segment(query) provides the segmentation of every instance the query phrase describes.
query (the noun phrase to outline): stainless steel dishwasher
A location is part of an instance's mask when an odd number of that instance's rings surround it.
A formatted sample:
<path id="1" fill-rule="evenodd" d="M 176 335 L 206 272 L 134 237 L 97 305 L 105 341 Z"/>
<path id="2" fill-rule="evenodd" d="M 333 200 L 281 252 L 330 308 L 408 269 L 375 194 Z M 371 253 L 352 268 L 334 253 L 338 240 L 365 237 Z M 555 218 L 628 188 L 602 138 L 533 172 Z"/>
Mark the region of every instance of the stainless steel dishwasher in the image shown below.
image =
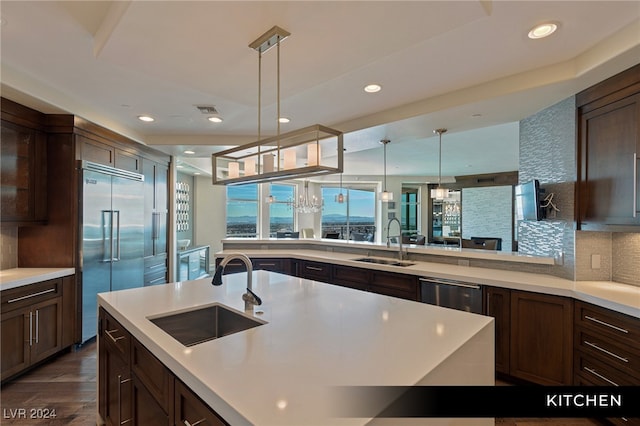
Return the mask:
<path id="1" fill-rule="evenodd" d="M 455 280 L 429 277 L 419 277 L 421 288 L 421 301 L 425 303 L 469 312 L 482 314 L 482 286 L 477 284 L 469 283 Z"/>

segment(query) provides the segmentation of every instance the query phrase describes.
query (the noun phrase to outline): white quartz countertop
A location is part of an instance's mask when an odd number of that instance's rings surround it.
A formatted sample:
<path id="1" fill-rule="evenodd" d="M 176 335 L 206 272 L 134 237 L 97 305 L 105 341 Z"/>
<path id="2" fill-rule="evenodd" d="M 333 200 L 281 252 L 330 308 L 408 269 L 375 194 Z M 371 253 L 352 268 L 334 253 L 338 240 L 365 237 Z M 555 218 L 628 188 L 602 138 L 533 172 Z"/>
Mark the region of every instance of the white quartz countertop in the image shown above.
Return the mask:
<path id="1" fill-rule="evenodd" d="M 14 268 L 0 271 L 0 290 L 6 290 L 35 283 L 71 275 L 75 273 L 75 268 Z"/>
<path id="2" fill-rule="evenodd" d="M 517 252 L 497 251 L 461 248 L 456 246 L 447 246 L 438 244 L 430 245 L 423 245 L 405 244 L 402 249 L 410 253 L 416 253 L 428 255 L 451 257 L 468 258 L 521 263 L 554 265 L 555 261 L 553 257 L 549 257 L 525 255 Z M 338 250 L 346 248 L 354 248 L 374 251 L 382 251 L 397 250 L 399 245 L 393 244 L 391 249 L 386 247 L 386 244 L 348 240 L 326 239 L 284 239 L 270 238 L 266 239 L 232 238 L 222 239 L 222 244 L 240 244 L 254 247 L 259 249 L 267 245 L 281 245 L 283 250 L 291 249 L 290 247 L 301 245 L 319 247 L 326 249 L 334 248 Z"/>
<path id="3" fill-rule="evenodd" d="M 231 424 L 288 425 L 333 424 L 348 425 L 365 424 L 367 419 L 328 417 L 333 385 L 416 385 L 473 337 L 485 333 L 493 324 L 492 318 L 264 271 L 253 271 L 253 290 L 263 299 L 262 314 L 251 314 L 268 324 L 186 348 L 148 320 L 172 312 L 219 303 L 243 312 L 244 304 L 241 298 L 246 286 L 246 273 L 224 275 L 222 286 L 214 287 L 205 279 L 99 294 L 99 304 L 108 311 L 180 379 Z"/>
<path id="4" fill-rule="evenodd" d="M 258 249 L 226 250 L 216 253 L 216 257 L 224 257 L 227 253 L 242 252 L 251 257 L 271 257 L 292 258 L 337 264 L 420 276 L 451 279 L 493 286 L 569 297 L 587 302 L 629 315 L 640 318 L 640 287 L 608 281 L 575 281 L 561 278 L 550 275 L 483 268 L 410 260 L 414 265 L 405 267 L 359 262 L 354 260 L 365 256 L 352 253 L 344 253 L 335 251 L 309 250 L 299 249 L 294 251 L 284 248 L 278 249 L 262 250 Z"/>

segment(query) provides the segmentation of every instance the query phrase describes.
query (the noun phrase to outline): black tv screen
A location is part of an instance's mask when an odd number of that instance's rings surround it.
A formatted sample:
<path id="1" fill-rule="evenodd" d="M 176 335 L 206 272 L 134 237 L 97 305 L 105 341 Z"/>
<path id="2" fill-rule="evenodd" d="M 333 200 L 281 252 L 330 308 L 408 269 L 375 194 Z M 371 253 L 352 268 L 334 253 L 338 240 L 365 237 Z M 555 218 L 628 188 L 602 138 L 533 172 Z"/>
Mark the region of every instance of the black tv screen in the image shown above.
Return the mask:
<path id="1" fill-rule="evenodd" d="M 515 186 L 515 196 L 516 216 L 518 220 L 538 221 L 543 218 L 542 212 L 540 206 L 539 193 L 540 195 L 539 180 L 533 180 L 528 182 L 521 184 Z"/>

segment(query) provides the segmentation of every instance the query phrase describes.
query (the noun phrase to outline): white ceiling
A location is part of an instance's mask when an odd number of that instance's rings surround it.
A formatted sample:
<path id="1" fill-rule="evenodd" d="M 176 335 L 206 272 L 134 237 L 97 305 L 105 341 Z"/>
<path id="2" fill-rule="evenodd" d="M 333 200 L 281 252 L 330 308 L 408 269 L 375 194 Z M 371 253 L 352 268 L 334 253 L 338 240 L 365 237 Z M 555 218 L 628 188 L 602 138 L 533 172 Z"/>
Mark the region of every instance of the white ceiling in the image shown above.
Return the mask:
<path id="1" fill-rule="evenodd" d="M 437 138 L 431 131 L 442 126 L 450 130 L 443 136 L 443 175 L 462 175 L 518 169 L 518 121 L 640 61 L 640 2 L 636 1 L 290 1 L 5 1 L 0 2 L 1 28 L 2 95 L 45 112 L 72 112 L 207 170 L 211 152 L 257 139 L 258 54 L 247 45 L 275 24 L 293 33 L 281 46 L 281 109 L 293 121 L 281 127 L 283 132 L 318 123 L 345 131 L 345 175 L 382 174 L 382 150 L 379 140 L 388 137 L 388 175 L 437 176 Z M 274 48 L 262 57 L 262 136 L 275 133 L 276 53 Z M 558 32 L 545 40 L 529 40 L 525 35 L 533 25 L 550 20 L 559 24 Z M 225 121 L 214 125 L 194 105 L 214 105 Z M 383 86 L 382 92 L 366 94 L 362 87 L 373 81 Z M 153 115 L 157 121 L 148 125 L 136 119 L 141 114 Z M 195 159 L 185 158 L 184 149 L 194 149 Z"/>

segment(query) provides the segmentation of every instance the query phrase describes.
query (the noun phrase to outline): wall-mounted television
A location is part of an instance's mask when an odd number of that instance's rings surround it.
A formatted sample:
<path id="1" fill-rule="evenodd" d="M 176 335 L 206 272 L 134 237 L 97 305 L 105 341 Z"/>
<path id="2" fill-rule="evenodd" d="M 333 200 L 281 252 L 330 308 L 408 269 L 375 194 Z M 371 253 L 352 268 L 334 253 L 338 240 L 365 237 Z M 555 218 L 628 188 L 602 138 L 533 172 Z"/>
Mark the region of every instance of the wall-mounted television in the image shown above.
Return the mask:
<path id="1" fill-rule="evenodd" d="M 537 221 L 544 219 L 544 210 L 540 204 L 540 197 L 541 191 L 539 185 L 539 181 L 534 179 L 534 180 L 520 184 L 515 186 L 515 197 L 516 217 L 518 220 Z"/>

